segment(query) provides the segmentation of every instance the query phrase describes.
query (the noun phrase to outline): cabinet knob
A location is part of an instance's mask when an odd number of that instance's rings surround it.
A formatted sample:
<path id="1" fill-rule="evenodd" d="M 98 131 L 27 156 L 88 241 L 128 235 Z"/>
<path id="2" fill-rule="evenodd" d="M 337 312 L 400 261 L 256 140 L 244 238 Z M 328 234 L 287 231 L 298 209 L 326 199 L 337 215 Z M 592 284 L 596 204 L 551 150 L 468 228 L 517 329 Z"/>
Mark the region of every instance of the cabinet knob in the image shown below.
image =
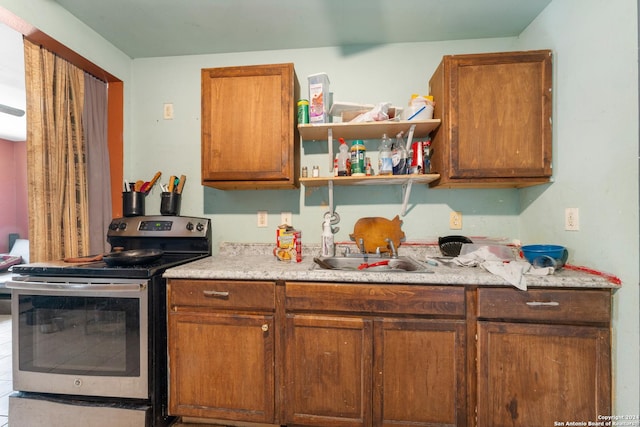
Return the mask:
<path id="1" fill-rule="evenodd" d="M 269 329 L 269 325 L 267 324 L 263 324 L 261 327 L 261 328 L 263 332 L 267 332 Z"/>

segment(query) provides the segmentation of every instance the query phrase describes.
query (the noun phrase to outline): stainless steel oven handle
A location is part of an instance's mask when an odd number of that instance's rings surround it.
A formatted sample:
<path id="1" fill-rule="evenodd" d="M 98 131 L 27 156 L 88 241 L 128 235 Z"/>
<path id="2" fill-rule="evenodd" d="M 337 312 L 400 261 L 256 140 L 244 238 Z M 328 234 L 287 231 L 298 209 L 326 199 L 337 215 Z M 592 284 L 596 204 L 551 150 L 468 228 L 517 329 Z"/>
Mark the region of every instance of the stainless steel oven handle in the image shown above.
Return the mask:
<path id="1" fill-rule="evenodd" d="M 54 283 L 48 282 L 10 281 L 7 281 L 5 286 L 10 289 L 33 291 L 44 291 L 54 293 L 59 293 L 71 291 L 80 291 L 89 293 L 94 292 L 121 292 L 142 291 L 146 289 L 147 283 L 100 283 L 98 284 L 89 282 L 81 283 L 58 282 Z"/>

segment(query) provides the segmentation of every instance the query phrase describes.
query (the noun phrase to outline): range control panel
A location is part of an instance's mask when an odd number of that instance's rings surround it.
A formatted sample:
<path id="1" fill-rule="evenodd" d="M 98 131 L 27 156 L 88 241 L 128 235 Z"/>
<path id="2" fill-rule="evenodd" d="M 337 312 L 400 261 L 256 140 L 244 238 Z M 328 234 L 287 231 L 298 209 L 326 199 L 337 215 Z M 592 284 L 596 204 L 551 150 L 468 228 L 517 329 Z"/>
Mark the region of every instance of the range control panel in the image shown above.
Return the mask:
<path id="1" fill-rule="evenodd" d="M 210 220 L 206 218 L 202 218 L 181 216 L 137 216 L 133 217 L 125 217 L 113 219 L 108 228 L 107 237 L 164 237 L 168 238 L 187 237 L 191 238 L 204 237 L 208 235 L 210 228 Z"/>

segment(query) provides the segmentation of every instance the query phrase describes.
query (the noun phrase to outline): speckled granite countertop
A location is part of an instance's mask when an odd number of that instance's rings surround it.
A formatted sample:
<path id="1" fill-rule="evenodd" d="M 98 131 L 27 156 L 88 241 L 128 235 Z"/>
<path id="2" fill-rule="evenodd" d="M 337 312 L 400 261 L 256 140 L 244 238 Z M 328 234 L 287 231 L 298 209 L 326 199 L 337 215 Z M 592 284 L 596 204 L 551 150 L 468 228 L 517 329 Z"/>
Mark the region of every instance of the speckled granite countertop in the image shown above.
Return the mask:
<path id="1" fill-rule="evenodd" d="M 312 259 L 320 254 L 320 247 L 311 245 L 303 246 L 303 261 L 299 263 L 280 262 L 272 255 L 273 245 L 263 244 L 245 244 L 223 243 L 217 255 L 166 270 L 164 277 L 174 279 L 271 280 L 327 282 L 390 283 L 449 285 L 475 285 L 512 286 L 502 277 L 492 274 L 479 267 L 437 266 L 429 266 L 427 272 L 378 272 L 325 270 L 318 267 Z M 604 277 L 579 271 L 563 269 L 551 275 L 543 276 L 526 275 L 527 287 L 590 288 L 615 288 L 620 287 Z M 436 256 L 440 254 L 437 247 L 402 246 L 399 254 L 424 261 L 427 256 Z"/>

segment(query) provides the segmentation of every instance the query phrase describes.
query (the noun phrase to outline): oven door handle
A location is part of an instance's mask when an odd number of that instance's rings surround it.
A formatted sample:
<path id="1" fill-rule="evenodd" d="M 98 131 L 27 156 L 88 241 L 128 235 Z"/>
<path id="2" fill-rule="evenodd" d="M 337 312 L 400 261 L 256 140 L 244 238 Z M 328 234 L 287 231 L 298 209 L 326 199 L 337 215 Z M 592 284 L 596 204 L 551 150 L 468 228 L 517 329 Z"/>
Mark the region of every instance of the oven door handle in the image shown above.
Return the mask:
<path id="1" fill-rule="evenodd" d="M 84 282 L 80 283 L 76 282 L 41 282 L 19 281 L 8 281 L 5 286 L 10 289 L 33 291 L 44 291 L 53 293 L 73 291 L 80 291 L 89 293 L 94 292 L 120 292 L 145 291 L 147 283 L 100 283 Z"/>

